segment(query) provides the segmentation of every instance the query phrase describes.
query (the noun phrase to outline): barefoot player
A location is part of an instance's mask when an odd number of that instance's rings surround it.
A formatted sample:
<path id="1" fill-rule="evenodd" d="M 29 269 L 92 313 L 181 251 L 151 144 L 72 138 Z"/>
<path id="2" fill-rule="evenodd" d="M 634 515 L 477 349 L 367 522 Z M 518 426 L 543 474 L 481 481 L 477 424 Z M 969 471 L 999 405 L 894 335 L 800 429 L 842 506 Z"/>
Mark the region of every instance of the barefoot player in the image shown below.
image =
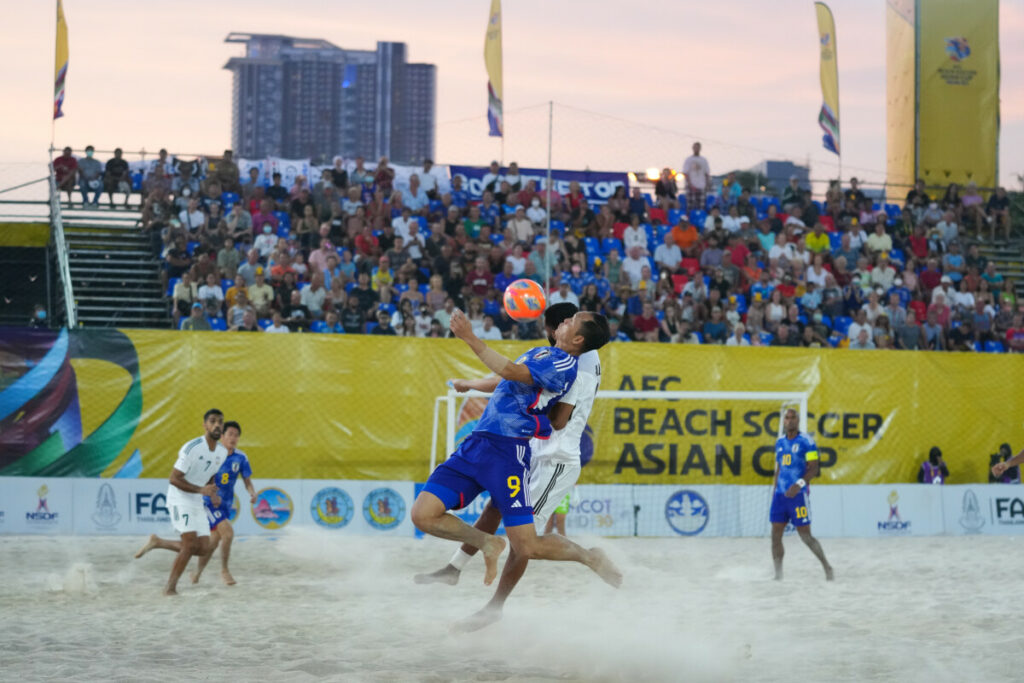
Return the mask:
<path id="1" fill-rule="evenodd" d="M 203 502 L 203 496 L 217 497 L 217 490 L 212 477 L 219 469 L 227 455 L 227 450 L 218 443 L 223 430 L 223 413 L 216 409 L 210 409 L 204 416 L 205 435 L 189 441 L 180 450 L 169 480 L 167 502 L 173 527 L 181 536 L 181 541 L 166 541 L 152 534 L 146 545 L 135 554 L 136 559 L 155 547 L 177 552 L 164 593 L 166 595 L 176 595 L 177 582 L 193 555 L 203 556 L 210 552 L 211 546 L 209 542 L 210 528 Z"/>

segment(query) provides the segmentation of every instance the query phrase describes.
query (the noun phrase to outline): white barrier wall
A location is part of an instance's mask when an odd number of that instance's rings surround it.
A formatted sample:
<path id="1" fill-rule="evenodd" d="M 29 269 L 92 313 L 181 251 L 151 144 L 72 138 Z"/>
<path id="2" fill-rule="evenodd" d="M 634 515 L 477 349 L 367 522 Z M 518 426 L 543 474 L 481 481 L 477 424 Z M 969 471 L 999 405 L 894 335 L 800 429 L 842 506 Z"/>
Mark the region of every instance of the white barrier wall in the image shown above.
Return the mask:
<path id="1" fill-rule="evenodd" d="M 1024 533 L 1024 487 L 1013 485 L 967 485 L 939 486 L 898 484 L 890 485 L 812 487 L 810 502 L 813 533 L 822 537 L 873 537 Z M 607 536 L 767 536 L 770 492 L 765 486 L 580 485 L 574 493 L 567 521 L 567 533 Z M 0 534 L 173 534 L 166 505 L 167 480 L 145 479 L 43 478 L 0 477 Z M 261 480 L 256 480 L 258 496 L 254 506 L 241 485 L 236 486 L 234 525 L 239 534 L 274 534 L 294 525 L 315 525 L 345 534 L 412 536 L 415 532 L 408 515 L 418 487 L 411 482 L 300 480 Z M 459 514 L 471 524 L 484 506 L 480 499 Z"/>

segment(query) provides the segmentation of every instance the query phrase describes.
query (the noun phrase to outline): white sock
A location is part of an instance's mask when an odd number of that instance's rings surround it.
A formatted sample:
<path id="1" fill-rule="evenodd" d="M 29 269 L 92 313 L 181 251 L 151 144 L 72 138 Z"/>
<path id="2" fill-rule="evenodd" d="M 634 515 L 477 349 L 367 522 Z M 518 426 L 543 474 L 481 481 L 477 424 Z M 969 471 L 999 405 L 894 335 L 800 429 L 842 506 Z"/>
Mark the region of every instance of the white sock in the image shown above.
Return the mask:
<path id="1" fill-rule="evenodd" d="M 456 550 L 451 559 L 449 564 L 461 572 L 473 557 L 463 551 L 460 548 Z"/>

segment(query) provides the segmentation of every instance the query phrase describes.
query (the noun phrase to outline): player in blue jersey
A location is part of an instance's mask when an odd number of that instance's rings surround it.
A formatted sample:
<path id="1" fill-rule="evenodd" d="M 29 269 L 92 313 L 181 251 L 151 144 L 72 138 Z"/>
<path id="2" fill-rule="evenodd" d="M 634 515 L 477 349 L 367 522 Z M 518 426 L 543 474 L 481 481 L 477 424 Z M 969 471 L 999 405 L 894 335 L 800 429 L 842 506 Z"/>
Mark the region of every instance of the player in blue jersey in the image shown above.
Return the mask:
<path id="1" fill-rule="evenodd" d="M 460 310 L 451 315 L 450 330 L 470 347 L 487 368 L 502 378 L 492 395 L 474 431 L 459 446 L 449 459 L 436 468 L 411 509 L 412 522 L 424 533 L 469 544 L 481 551 L 486 564 L 484 583 L 489 585 L 497 575 L 497 561 L 506 546 L 503 539 L 470 526 L 446 511 L 466 506 L 484 490 L 488 491 L 503 520 L 514 555 L 527 559 L 543 559 L 581 562 L 614 587 L 621 584 L 621 574 L 600 549 L 585 549 L 564 537 L 552 534 L 537 537 L 529 494 L 530 438 L 546 438 L 552 432 L 547 412 L 564 396 L 576 378 L 578 355 L 601 346 L 608 341 L 608 323 L 602 315 L 583 311 L 562 322 L 555 332 L 555 346 L 532 348 L 513 363 L 473 335 L 471 323 Z"/>
<path id="2" fill-rule="evenodd" d="M 213 552 L 220 544 L 222 569 L 221 576 L 226 585 L 235 585 L 236 583 L 228 568 L 231 545 L 234 536 L 233 527 L 229 520 L 234 498 L 234 489 L 237 478 L 241 475 L 252 505 L 256 503 L 256 492 L 251 480 L 252 473 L 250 464 L 246 455 L 237 449 L 237 444 L 241 434 L 239 422 L 229 421 L 225 423 L 221 443 L 228 451 L 227 457 L 215 476 L 214 480 L 219 498 L 219 504 L 214 504 L 210 497 L 204 497 L 204 505 L 211 529 L 210 540 L 212 547 L 210 553 L 199 558 L 197 569 L 191 575 L 192 583 L 198 583 L 201 574 L 212 557 Z"/>
<path id="3" fill-rule="evenodd" d="M 797 410 L 791 408 L 786 410 L 783 420 L 785 435 L 777 440 L 775 451 L 775 478 L 773 484 L 773 496 L 770 511 L 772 550 L 776 580 L 781 580 L 784 551 L 782 540 L 787 523 L 791 522 L 797 530 L 801 539 L 821 562 L 828 581 L 833 580 L 833 572 L 818 541 L 811 534 L 810 524 L 809 481 L 819 474 L 819 459 L 816 445 L 810 436 L 799 432 L 799 416 Z"/>

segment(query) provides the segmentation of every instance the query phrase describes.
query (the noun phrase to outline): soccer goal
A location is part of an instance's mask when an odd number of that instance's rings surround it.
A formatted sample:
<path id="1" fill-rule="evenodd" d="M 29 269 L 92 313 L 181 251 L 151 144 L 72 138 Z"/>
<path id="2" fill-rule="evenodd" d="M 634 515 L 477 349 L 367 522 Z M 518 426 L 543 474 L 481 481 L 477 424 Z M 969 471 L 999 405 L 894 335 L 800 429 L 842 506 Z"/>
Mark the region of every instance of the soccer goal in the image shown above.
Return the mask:
<path id="1" fill-rule="evenodd" d="M 775 440 L 783 434 L 783 414 L 790 408 L 798 411 L 801 432 L 809 433 L 808 392 L 720 391 L 659 391 L 599 390 L 584 441 L 589 439 L 593 455 L 589 480 L 594 482 L 597 469 L 603 474 L 596 478 L 607 483 L 626 471 L 623 485 L 609 488 L 620 509 L 633 510 L 632 533 L 642 529 L 659 516 L 665 516 L 664 504 L 655 505 L 651 496 L 656 489 L 643 483 L 688 487 L 725 484 L 714 488 L 716 535 L 759 536 L 767 535 Z M 450 389 L 435 400 L 430 472 L 473 430 L 490 394 L 472 391 L 461 394 Z M 581 479 L 588 481 L 588 468 Z"/>

